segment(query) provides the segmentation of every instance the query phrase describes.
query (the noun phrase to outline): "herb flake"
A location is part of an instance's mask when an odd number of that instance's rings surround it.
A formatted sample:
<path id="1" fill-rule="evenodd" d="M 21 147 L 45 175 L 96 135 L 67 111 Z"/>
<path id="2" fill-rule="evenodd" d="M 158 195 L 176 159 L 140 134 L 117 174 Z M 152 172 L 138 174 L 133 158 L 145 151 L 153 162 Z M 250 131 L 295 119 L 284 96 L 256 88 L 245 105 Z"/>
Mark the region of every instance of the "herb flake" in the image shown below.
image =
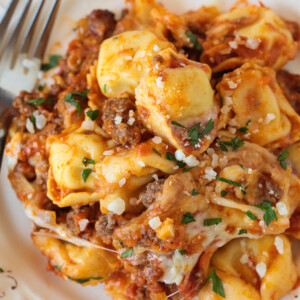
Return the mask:
<path id="1" fill-rule="evenodd" d="M 227 191 L 223 190 L 222 189 L 221 193 L 220 193 L 222 197 L 224 197 L 229 193 Z"/>
<path id="2" fill-rule="evenodd" d="M 63 57 L 59 55 L 50 55 L 49 58 L 49 63 L 43 64 L 42 65 L 41 70 L 45 72 L 46 71 L 47 71 L 59 65 L 59 60 L 62 59 L 63 59 Z"/>
<path id="3" fill-rule="evenodd" d="M 200 193 L 195 189 L 193 189 L 192 192 L 192 196 L 199 195 Z"/>
<path id="4" fill-rule="evenodd" d="M 90 110 L 86 112 L 86 115 L 93 121 L 97 119 L 99 115 L 99 111 L 98 109 L 96 110 Z"/>
<path id="5" fill-rule="evenodd" d="M 86 170 L 85 168 L 82 172 L 82 177 L 84 182 L 86 182 L 88 177 L 91 173 L 93 170 L 88 168 Z"/>
<path id="6" fill-rule="evenodd" d="M 278 156 L 278 160 L 283 169 L 285 170 L 287 169 L 287 165 L 285 159 L 287 159 L 289 155 L 289 152 L 286 150 L 285 150 Z"/>
<path id="7" fill-rule="evenodd" d="M 126 258 L 132 255 L 133 251 L 133 248 L 131 248 L 125 251 L 121 254 L 121 258 Z"/>
<path id="8" fill-rule="evenodd" d="M 199 137 L 202 138 L 211 131 L 214 127 L 214 121 L 211 119 L 210 119 L 204 129 L 200 134 Z"/>
<path id="9" fill-rule="evenodd" d="M 172 121 L 171 124 L 174 125 L 178 127 L 185 128 L 186 130 L 186 127 L 179 123 L 175 121 Z"/>
<path id="10" fill-rule="evenodd" d="M 178 250 L 178 252 L 182 255 L 184 255 L 186 252 L 186 250 Z"/>
<path id="11" fill-rule="evenodd" d="M 209 226 L 216 225 L 222 222 L 222 218 L 214 218 L 210 219 L 205 219 L 203 223 L 204 226 Z"/>
<path id="12" fill-rule="evenodd" d="M 86 166 L 89 164 L 95 164 L 95 160 L 94 160 L 84 157 L 83 161 L 81 162 Z"/>
<path id="13" fill-rule="evenodd" d="M 69 279 L 76 282 L 80 284 L 83 284 L 90 281 L 91 280 L 102 280 L 105 278 L 101 277 L 87 278 L 77 279 L 67 276 L 68 278 Z"/>
<path id="14" fill-rule="evenodd" d="M 182 219 L 181 224 L 187 224 L 193 222 L 195 222 L 196 221 L 190 212 L 187 212 L 183 215 Z"/>
<path id="15" fill-rule="evenodd" d="M 277 221 L 278 219 L 275 211 L 272 207 L 271 203 L 265 200 L 264 200 L 261 205 L 253 205 L 256 207 L 260 209 L 265 210 L 264 216 L 263 217 L 265 222 L 267 226 L 275 219 Z"/>
<path id="16" fill-rule="evenodd" d="M 161 153 L 157 150 L 154 148 L 152 148 L 152 151 L 161 157 L 162 157 Z"/>
<path id="17" fill-rule="evenodd" d="M 250 219 L 254 221 L 254 220 L 258 219 L 257 218 L 252 212 L 248 210 L 246 213 L 246 214 Z"/>
<path id="18" fill-rule="evenodd" d="M 192 127 L 189 131 L 188 134 L 189 139 L 190 137 L 190 144 L 191 146 L 195 146 L 199 141 L 199 131 L 201 124 L 202 123 L 198 123 Z"/>
<path id="19" fill-rule="evenodd" d="M 217 275 L 215 272 L 215 269 L 213 268 L 210 273 L 208 277 L 203 286 L 204 286 L 208 283 L 210 279 L 212 279 L 213 287 L 213 292 L 219 295 L 224 298 L 225 298 L 225 294 L 223 285 L 222 281 Z"/>
<path id="20" fill-rule="evenodd" d="M 203 47 L 198 41 L 198 37 L 190 31 L 186 31 L 186 35 L 190 40 L 190 41 L 193 45 L 195 49 L 201 52 L 203 51 Z"/>
<path id="21" fill-rule="evenodd" d="M 248 234 L 247 229 L 240 229 L 238 233 L 238 235 L 245 234 L 247 234 L 247 232 Z"/>

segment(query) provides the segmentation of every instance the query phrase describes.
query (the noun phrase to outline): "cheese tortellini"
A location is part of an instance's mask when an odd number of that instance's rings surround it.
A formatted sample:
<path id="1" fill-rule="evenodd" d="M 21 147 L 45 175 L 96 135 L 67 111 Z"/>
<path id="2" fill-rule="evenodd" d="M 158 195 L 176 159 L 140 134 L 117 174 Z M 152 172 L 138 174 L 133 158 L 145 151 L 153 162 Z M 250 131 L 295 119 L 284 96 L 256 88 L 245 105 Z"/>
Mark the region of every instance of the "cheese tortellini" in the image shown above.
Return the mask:
<path id="1" fill-rule="evenodd" d="M 269 8 L 246 4 L 244 7 L 233 8 L 230 12 L 218 16 L 213 22 L 211 28 L 207 32 L 207 39 L 203 45 L 205 49 L 200 60 L 212 66 L 214 72 L 218 72 L 235 68 L 246 62 L 250 62 L 259 64 L 263 66 L 268 66 L 277 70 L 281 68 L 290 60 L 295 58 L 297 53 L 297 44 L 293 39 L 292 35 L 284 21 Z"/>
<path id="2" fill-rule="evenodd" d="M 269 68 L 247 63 L 240 68 L 230 73 L 225 74 L 222 80 L 217 86 L 218 93 L 217 97 L 221 104 L 221 114 L 219 124 L 219 130 L 229 125 L 233 130 L 243 127 L 249 122 L 248 126 L 249 130 L 245 136 L 247 140 L 269 148 L 283 147 L 287 144 L 292 143 L 299 140 L 300 134 L 300 117 L 289 104 L 276 81 L 276 75 L 274 71 Z"/>
<path id="3" fill-rule="evenodd" d="M 100 49 L 97 74 L 98 82 L 103 94 L 108 97 L 117 97 L 124 92 L 134 95 L 134 91 L 143 76 L 149 72 L 152 65 L 153 57 L 161 50 L 169 48 L 174 49 L 174 45 L 163 38 L 160 38 L 149 30 L 144 30 L 142 31 L 129 31 L 110 38 L 103 42 Z"/>

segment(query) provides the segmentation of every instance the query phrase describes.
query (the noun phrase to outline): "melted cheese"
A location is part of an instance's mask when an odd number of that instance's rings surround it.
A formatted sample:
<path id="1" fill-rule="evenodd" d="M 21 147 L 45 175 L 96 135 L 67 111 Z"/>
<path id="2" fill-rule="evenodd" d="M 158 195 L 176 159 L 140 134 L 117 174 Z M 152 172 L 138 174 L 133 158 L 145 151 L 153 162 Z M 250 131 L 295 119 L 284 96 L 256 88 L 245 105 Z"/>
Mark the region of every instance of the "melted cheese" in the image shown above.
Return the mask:
<path id="1" fill-rule="evenodd" d="M 156 48 L 157 49 L 175 48 L 172 44 L 165 40 L 158 37 L 150 31 L 146 30 L 142 31 L 127 31 L 104 41 L 101 45 L 98 63 L 97 76 L 99 85 L 104 95 L 108 97 L 117 97 L 124 92 L 134 95 L 134 91 L 143 76 L 150 70 L 153 57 L 157 54 Z"/>

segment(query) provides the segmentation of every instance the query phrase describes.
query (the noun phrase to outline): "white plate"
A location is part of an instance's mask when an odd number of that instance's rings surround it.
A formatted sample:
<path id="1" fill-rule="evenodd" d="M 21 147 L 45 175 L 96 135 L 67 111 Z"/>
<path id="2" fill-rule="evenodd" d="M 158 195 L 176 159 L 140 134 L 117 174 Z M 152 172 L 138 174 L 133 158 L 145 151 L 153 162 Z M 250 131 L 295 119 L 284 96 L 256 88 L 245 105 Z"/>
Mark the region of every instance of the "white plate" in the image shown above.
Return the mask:
<path id="1" fill-rule="evenodd" d="M 105 294 L 102 286 L 90 287 L 81 287 L 80 285 L 65 281 L 56 276 L 51 272 L 46 272 L 46 260 L 38 250 L 34 247 L 30 238 L 31 228 L 31 223 L 26 217 L 20 204 L 13 191 L 7 178 L 7 169 L 4 161 L 0 179 L 0 266 L 5 272 L 0 274 L 0 296 L 5 293 L 3 299 L 8 300 L 22 299 L 33 300 L 39 299 L 46 300 L 63 300 L 70 299 L 74 300 L 91 299 L 109 299 Z M 68 42 L 72 37 L 72 30 L 76 20 L 84 16 L 96 8 L 106 8 L 119 14 L 124 5 L 122 0 L 63 0 L 61 5 L 59 13 L 49 44 L 49 53 L 63 53 Z M 166 7 L 177 13 L 200 7 L 202 4 L 211 5 L 215 4 L 223 10 L 227 10 L 235 2 L 232 0 L 162 0 Z M 261 0 L 265 5 L 269 6 L 282 16 L 295 21 L 300 20 L 300 11 L 299 0 Z M 300 71 L 300 60 L 299 56 L 297 61 L 290 62 L 288 69 L 294 72 Z M 7 4 L 8 0 L 0 0 L 0 6 Z M 17 288 L 13 289 L 15 282 L 13 276 L 18 284 Z M 62 44 L 54 43 L 58 41 Z"/>

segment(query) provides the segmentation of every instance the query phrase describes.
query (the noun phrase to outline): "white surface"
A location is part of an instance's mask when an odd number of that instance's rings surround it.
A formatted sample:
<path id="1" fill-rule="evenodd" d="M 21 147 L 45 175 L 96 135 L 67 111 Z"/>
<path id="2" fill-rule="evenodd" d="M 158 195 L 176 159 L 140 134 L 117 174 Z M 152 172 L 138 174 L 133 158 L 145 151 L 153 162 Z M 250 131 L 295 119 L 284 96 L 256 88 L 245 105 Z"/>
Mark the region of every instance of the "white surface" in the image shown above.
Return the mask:
<path id="1" fill-rule="evenodd" d="M 63 300 L 70 299 L 74 300 L 91 299 L 109 299 L 104 293 L 102 286 L 90 287 L 82 287 L 79 285 L 64 281 L 50 272 L 46 272 L 46 260 L 36 248 L 34 247 L 30 238 L 31 226 L 30 221 L 26 218 L 22 207 L 14 193 L 7 178 L 7 169 L 4 162 L 1 172 L 0 181 L 0 267 L 6 271 L 11 270 L 18 282 L 18 288 L 12 291 L 10 287 L 12 280 L 7 278 L 7 273 L 0 273 L 0 298 L 2 291 L 6 292 L 5 300 L 25 299 L 30 300 L 42 299 L 43 300 Z M 68 41 L 76 20 L 87 14 L 94 8 L 105 8 L 120 13 L 123 6 L 123 0 L 63 0 L 60 9 L 60 13 L 55 24 L 54 33 L 50 39 L 49 46 L 49 53 L 64 53 Z M 163 3 L 174 12 L 181 12 L 192 9 L 196 9 L 203 4 L 210 5 L 216 4 L 223 10 L 227 10 L 235 2 L 232 0 L 164 0 Z M 300 20 L 300 9 L 299 0 L 261 0 L 265 5 L 271 7 L 282 16 L 294 20 Z M 298 56 L 298 60 L 289 63 L 289 70 L 296 72 L 300 72 L 300 60 Z M 8 0 L 0 0 L 0 15 L 4 5 L 7 4 Z M 58 41 L 66 41 L 62 44 L 54 43 Z M 287 300 L 292 299 L 292 295 L 284 299 Z M 47 0 L 46 5 L 52 1 Z"/>

